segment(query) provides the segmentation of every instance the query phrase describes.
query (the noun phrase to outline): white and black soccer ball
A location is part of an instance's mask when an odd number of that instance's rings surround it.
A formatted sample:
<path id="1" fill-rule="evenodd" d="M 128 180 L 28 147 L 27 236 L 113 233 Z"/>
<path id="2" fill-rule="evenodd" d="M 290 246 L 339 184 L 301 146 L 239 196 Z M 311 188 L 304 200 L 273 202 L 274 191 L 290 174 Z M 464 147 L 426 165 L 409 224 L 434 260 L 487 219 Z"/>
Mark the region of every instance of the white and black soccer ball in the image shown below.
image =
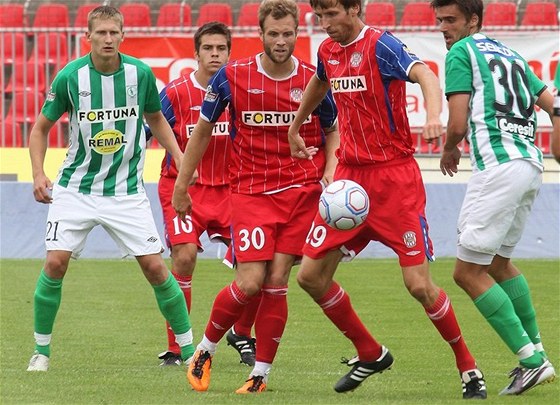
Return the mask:
<path id="1" fill-rule="evenodd" d="M 322 192 L 319 203 L 319 213 L 323 219 L 330 227 L 341 230 L 350 230 L 355 228 L 363 223 L 368 215 L 370 204 L 368 195 L 361 185 L 351 180 L 337 180 L 327 186 Z"/>

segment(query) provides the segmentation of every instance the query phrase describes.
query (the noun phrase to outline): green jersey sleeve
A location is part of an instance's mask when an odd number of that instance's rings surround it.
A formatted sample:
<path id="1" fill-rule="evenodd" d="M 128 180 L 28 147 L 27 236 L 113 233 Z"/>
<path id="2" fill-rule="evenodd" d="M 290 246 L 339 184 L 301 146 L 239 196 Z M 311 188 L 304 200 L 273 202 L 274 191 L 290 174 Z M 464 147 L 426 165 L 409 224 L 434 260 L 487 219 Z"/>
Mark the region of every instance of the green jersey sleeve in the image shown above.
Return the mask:
<path id="1" fill-rule="evenodd" d="M 67 87 L 68 79 L 63 70 L 57 74 L 47 94 L 46 99 L 41 111 L 45 117 L 51 121 L 57 121 L 68 109 L 69 101 Z"/>
<path id="2" fill-rule="evenodd" d="M 446 57 L 445 66 L 445 94 L 450 95 L 456 93 L 472 93 L 472 84 L 473 80 L 472 67 L 468 52 L 465 45 L 467 43 L 463 40 L 454 44 Z"/>

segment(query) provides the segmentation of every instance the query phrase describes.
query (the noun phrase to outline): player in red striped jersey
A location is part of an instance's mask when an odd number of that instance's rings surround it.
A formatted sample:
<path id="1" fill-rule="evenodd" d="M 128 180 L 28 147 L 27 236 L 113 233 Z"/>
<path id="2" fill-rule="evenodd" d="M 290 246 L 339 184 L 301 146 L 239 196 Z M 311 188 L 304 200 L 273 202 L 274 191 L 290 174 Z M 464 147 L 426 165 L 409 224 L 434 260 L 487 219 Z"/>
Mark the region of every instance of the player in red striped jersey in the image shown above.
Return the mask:
<path id="1" fill-rule="evenodd" d="M 315 158 L 307 145 L 313 145 L 299 135 L 301 123 L 330 89 L 339 108 L 339 123 L 341 146 L 336 152 L 339 162 L 333 179 L 352 179 L 367 189 L 372 208 L 364 225 L 350 231 L 339 231 L 327 226 L 317 213 L 304 249 L 304 256 L 297 281 L 318 304 L 329 318 L 355 345 L 359 357 L 347 363 L 353 368 L 333 387 L 338 393 L 356 389 L 370 375 L 381 372 L 391 367 L 393 359 L 389 351 L 375 340 L 354 311 L 348 295 L 333 279 L 338 264 L 344 255 L 354 257 L 372 240 L 382 242 L 398 255 L 404 282 L 410 294 L 420 302 L 434 325 L 453 350 L 462 380 L 464 398 L 487 398 L 484 378 L 466 345 L 447 294 L 431 280 L 428 262 L 434 259 L 425 213 L 425 191 L 419 167 L 413 156 L 414 149 L 406 111 L 405 81 L 419 83 L 426 101 L 426 122 L 422 134 L 429 143 L 442 135 L 441 110 L 441 90 L 436 76 L 400 41 L 388 32 L 364 25 L 360 17 L 362 6 L 361 0 L 310 0 L 312 7 L 329 37 L 319 46 L 317 74 L 306 88 L 302 104 L 288 133 L 293 155 L 306 160 Z"/>
<path id="2" fill-rule="evenodd" d="M 189 313 L 191 309 L 191 284 L 198 254 L 203 248 L 199 237 L 206 231 L 210 240 L 218 243 L 222 242 L 229 246 L 231 214 L 229 184 L 227 170 L 231 145 L 229 138 L 229 117 L 227 109 L 219 118 L 214 128 L 209 146 L 198 167 L 196 182 L 189 190 L 196 206 L 195 210 L 181 222 L 171 204 L 171 199 L 178 171 L 170 154 L 166 153 L 161 166 L 161 175 L 158 187 L 159 196 L 163 214 L 167 244 L 171 250 L 172 266 L 172 273 L 177 280 L 185 297 Z M 231 48 L 231 34 L 226 25 L 216 22 L 211 22 L 200 27 L 194 35 L 195 55 L 198 65 L 196 70 L 169 83 L 160 93 L 163 113 L 173 130 L 180 148 L 183 152 L 200 114 L 200 110 L 209 80 L 228 60 Z M 254 341 L 250 336 L 259 301 L 257 298 L 248 306 L 230 334 L 238 342 L 245 341 L 243 345 L 234 346 L 241 351 L 241 361 L 249 365 L 254 365 Z M 175 336 L 167 323 L 168 350 L 158 355 L 163 365 L 181 365 L 180 349 L 175 340 Z"/>
<path id="3" fill-rule="evenodd" d="M 203 338 L 189 367 L 187 376 L 192 387 L 198 391 L 207 391 L 210 380 L 210 367 L 217 344 L 251 299 L 262 291 L 262 298 L 255 324 L 257 342 L 256 363 L 245 384 L 235 392 L 244 394 L 263 391 L 287 320 L 287 293 L 289 273 L 302 248 L 313 214 L 309 207 L 316 206 L 322 189 L 320 181 L 331 182 L 336 162 L 334 151 L 338 145 L 338 134 L 336 130 L 336 109 L 329 93 L 309 115 L 301 129 L 301 135 L 313 146 L 314 160 L 304 161 L 291 157 L 287 134 L 287 130 L 300 103 L 304 89 L 314 74 L 316 68 L 292 56 L 297 36 L 298 12 L 297 4 L 292 0 L 264 0 L 259 9 L 260 34 L 265 51 L 253 57 L 229 63 L 217 72 L 210 82 L 201 113 L 201 117 L 187 146 L 173 196 L 173 205 L 180 216 L 190 212 L 194 206 L 188 193 L 188 184 L 207 146 L 215 122 L 229 104 L 232 120 L 231 135 L 233 152 L 231 157 L 230 172 L 232 207 L 233 250 L 237 264 L 235 280 L 218 293 Z"/>

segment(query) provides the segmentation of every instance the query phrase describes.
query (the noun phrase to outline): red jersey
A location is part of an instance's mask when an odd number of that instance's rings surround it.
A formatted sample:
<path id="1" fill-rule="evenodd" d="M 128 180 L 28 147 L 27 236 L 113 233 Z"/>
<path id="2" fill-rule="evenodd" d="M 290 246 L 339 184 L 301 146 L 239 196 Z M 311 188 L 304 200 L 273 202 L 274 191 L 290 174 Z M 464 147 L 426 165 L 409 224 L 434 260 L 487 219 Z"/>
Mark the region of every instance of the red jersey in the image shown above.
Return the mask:
<path id="1" fill-rule="evenodd" d="M 338 120 L 340 136 L 340 147 L 337 151 L 337 157 L 340 162 L 350 165 L 369 164 L 381 161 L 388 161 L 412 155 L 414 151 L 406 110 L 406 93 L 405 82 L 413 64 L 419 62 L 418 58 L 407 50 L 405 45 L 391 34 L 366 26 L 352 43 L 344 46 L 328 38 L 319 46 L 317 76 L 324 81 L 329 81 L 339 112 Z"/>
<path id="2" fill-rule="evenodd" d="M 183 152 L 199 118 L 201 106 L 206 90 L 196 81 L 194 71 L 188 76 L 183 76 L 169 83 L 160 93 L 163 114 L 169 123 L 175 135 L 180 148 Z M 198 176 L 197 183 L 212 186 L 217 186 L 228 184 L 227 165 L 228 167 L 231 144 L 229 137 L 229 127 L 227 109 L 219 118 L 215 125 L 210 143 L 198 167 Z M 178 173 L 174 161 L 167 151 L 161 166 L 161 176 L 176 178 Z"/>
<path id="3" fill-rule="evenodd" d="M 215 122 L 229 104 L 232 124 L 231 133 L 233 152 L 231 157 L 230 172 L 231 189 L 233 193 L 252 194 L 273 192 L 296 186 L 318 182 L 322 178 L 326 160 L 324 150 L 325 134 L 322 128 L 330 128 L 336 122 L 336 108 L 330 93 L 301 127 L 300 133 L 307 145 L 320 147 L 319 151 L 312 160 L 292 159 L 287 136 L 288 129 L 300 104 L 304 89 L 315 73 L 314 67 L 292 56 L 295 68 L 289 77 L 282 79 L 274 79 L 267 75 L 261 65 L 260 55 L 229 63 L 220 69 L 211 79 L 202 108 L 201 117 L 210 122 Z"/>

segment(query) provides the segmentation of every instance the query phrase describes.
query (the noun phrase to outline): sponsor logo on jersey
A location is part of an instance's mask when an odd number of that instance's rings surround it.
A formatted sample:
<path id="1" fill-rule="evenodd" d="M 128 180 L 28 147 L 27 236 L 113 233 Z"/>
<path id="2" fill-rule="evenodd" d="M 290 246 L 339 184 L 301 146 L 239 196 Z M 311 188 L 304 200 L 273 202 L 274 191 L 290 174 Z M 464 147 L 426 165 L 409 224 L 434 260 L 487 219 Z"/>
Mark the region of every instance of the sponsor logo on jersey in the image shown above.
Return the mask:
<path id="1" fill-rule="evenodd" d="M 116 153 L 117 151 L 121 149 L 123 145 L 127 143 L 123 134 L 119 131 L 115 129 L 107 129 L 97 133 L 94 137 L 88 140 L 88 144 L 93 150 L 102 155 L 107 155 Z"/>
<path id="2" fill-rule="evenodd" d="M 286 126 L 291 125 L 295 117 L 296 112 L 287 112 L 265 111 L 244 111 L 241 113 L 242 121 L 243 123 L 250 126 Z M 311 118 L 310 116 L 306 118 L 303 124 L 311 123 Z"/>
<path id="3" fill-rule="evenodd" d="M 302 101 L 303 91 L 301 88 L 294 88 L 290 90 L 290 97 L 294 102 L 298 102 L 299 103 Z"/>
<path id="4" fill-rule="evenodd" d="M 333 59 L 329 60 L 326 62 L 334 66 L 338 65 L 341 63 L 337 60 L 331 60 Z"/>
<path id="5" fill-rule="evenodd" d="M 91 95 L 92 94 L 88 91 L 82 91 L 78 93 L 80 97 L 87 97 Z"/>
<path id="6" fill-rule="evenodd" d="M 363 59 L 363 54 L 360 52 L 355 52 L 351 55 L 350 62 L 350 66 L 355 68 L 359 67 Z"/>
<path id="7" fill-rule="evenodd" d="M 407 248 L 413 248 L 415 245 L 416 247 L 416 236 L 415 232 L 412 231 L 408 231 L 403 234 L 403 239 L 404 243 Z"/>
<path id="8" fill-rule="evenodd" d="M 133 106 L 129 106 L 117 108 L 107 109 L 100 109 L 85 111 L 78 111 L 78 121 L 81 122 L 93 123 L 110 122 L 125 120 L 133 118 L 138 120 L 139 116 L 139 108 L 138 104 Z"/>
<path id="9" fill-rule="evenodd" d="M 56 94 L 52 91 L 52 87 L 47 94 L 46 98 L 46 102 L 47 101 L 51 102 L 55 100 L 56 96 Z"/>
<path id="10" fill-rule="evenodd" d="M 491 43 L 487 42 L 476 42 L 476 46 L 479 51 L 484 52 L 494 53 L 498 53 L 505 56 L 513 56 L 515 55 L 509 48 Z"/>
<path id="11" fill-rule="evenodd" d="M 207 88 L 206 93 L 204 99 L 204 101 L 213 102 L 217 100 L 218 95 L 215 93 L 214 93 L 212 88 L 210 84 Z"/>
<path id="12" fill-rule="evenodd" d="M 216 122 L 213 129 L 212 134 L 212 136 L 224 136 L 229 135 L 229 122 L 225 121 L 221 122 Z M 188 138 L 190 138 L 196 125 L 192 124 L 194 125 L 186 125 L 187 137 Z"/>
<path id="13" fill-rule="evenodd" d="M 359 76 L 354 76 L 346 77 L 334 78 L 330 80 L 331 88 L 333 93 L 356 92 L 367 91 L 367 86 L 365 76 L 361 75 Z"/>
<path id="14" fill-rule="evenodd" d="M 248 89 L 247 91 L 248 93 L 257 95 L 259 94 L 263 94 L 265 91 L 261 89 Z"/>
<path id="15" fill-rule="evenodd" d="M 497 122 L 498 126 L 501 131 L 522 136 L 527 138 L 534 139 L 535 127 L 534 122 L 522 119 L 511 117 L 502 116 L 497 118 Z"/>

